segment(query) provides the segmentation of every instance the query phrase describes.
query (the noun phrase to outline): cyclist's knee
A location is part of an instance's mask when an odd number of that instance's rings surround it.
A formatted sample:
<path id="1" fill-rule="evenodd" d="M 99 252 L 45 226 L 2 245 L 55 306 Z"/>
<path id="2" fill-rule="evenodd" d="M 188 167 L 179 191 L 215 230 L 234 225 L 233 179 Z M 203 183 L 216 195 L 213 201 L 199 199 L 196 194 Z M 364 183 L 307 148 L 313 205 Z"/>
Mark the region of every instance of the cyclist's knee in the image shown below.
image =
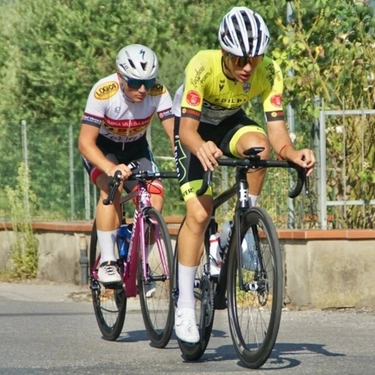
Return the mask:
<path id="1" fill-rule="evenodd" d="M 163 205 L 164 199 L 162 195 L 155 194 L 151 194 L 151 202 L 152 206 L 160 212 L 162 212 Z"/>
<path id="2" fill-rule="evenodd" d="M 263 147 L 264 151 L 259 154 L 262 159 L 266 159 L 270 157 L 271 147 L 268 138 L 264 134 L 260 133 L 253 133 L 249 132 L 251 133 L 246 133 L 241 136 L 236 145 L 236 150 L 238 155 L 244 156 L 244 151 L 252 147 Z"/>
<path id="3" fill-rule="evenodd" d="M 148 185 L 148 190 L 151 195 L 153 195 L 160 196 L 162 199 L 164 196 L 164 188 L 161 181 L 159 180 L 152 180 Z"/>
<path id="4" fill-rule="evenodd" d="M 205 228 L 207 225 L 209 221 L 211 214 L 212 209 L 210 208 L 205 207 L 201 205 L 191 205 L 187 204 L 187 208 L 186 219 L 187 224 L 192 230 L 196 231 L 197 227 L 199 232 L 201 231 L 201 228 Z"/>

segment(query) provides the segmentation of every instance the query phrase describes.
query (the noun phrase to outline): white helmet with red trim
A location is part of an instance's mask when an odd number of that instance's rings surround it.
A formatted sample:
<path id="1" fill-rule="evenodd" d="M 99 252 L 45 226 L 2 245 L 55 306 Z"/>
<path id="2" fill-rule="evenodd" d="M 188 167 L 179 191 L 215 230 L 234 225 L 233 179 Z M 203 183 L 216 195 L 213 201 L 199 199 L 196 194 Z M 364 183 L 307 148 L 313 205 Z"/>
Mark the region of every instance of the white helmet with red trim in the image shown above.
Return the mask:
<path id="1" fill-rule="evenodd" d="M 264 54 L 270 42 L 270 36 L 269 31 L 262 17 L 257 13 L 245 7 L 241 6 L 242 7 L 235 7 L 223 17 L 222 21 L 219 28 L 218 37 L 221 47 L 226 51 L 235 56 L 258 56 Z"/>

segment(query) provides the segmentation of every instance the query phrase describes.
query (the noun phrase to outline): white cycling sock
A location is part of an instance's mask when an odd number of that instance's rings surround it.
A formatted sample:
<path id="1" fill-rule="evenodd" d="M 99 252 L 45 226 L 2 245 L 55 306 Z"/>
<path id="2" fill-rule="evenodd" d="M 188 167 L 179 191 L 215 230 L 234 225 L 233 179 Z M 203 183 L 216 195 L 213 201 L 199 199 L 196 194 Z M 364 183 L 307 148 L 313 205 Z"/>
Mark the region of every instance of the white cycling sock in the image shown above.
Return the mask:
<path id="1" fill-rule="evenodd" d="M 194 285 L 195 275 L 196 275 L 197 267 L 191 267 L 185 266 L 179 263 L 178 264 L 178 283 L 179 287 L 178 308 L 186 308 L 195 309 Z"/>
<path id="2" fill-rule="evenodd" d="M 251 206 L 253 207 L 257 206 L 257 201 L 258 203 L 259 196 L 257 196 L 249 194 L 249 197 L 251 201 Z"/>
<path id="3" fill-rule="evenodd" d="M 111 231 L 101 231 L 97 230 L 98 242 L 101 253 L 101 259 L 100 263 L 111 261 L 115 261 L 114 251 L 114 247 L 117 233 L 117 230 Z"/>

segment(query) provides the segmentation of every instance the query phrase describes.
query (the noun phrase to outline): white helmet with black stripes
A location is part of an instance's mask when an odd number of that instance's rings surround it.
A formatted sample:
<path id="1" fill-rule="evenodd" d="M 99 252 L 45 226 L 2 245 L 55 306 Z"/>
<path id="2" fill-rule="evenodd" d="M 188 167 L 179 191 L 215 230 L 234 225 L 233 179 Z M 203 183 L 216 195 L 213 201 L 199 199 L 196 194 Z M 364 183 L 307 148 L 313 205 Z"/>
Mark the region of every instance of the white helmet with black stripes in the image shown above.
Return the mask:
<path id="1" fill-rule="evenodd" d="M 264 54 L 270 42 L 270 36 L 268 28 L 260 15 L 246 7 L 233 7 L 223 18 L 219 28 L 218 37 L 221 47 L 226 51 L 235 56 L 259 56 Z"/>

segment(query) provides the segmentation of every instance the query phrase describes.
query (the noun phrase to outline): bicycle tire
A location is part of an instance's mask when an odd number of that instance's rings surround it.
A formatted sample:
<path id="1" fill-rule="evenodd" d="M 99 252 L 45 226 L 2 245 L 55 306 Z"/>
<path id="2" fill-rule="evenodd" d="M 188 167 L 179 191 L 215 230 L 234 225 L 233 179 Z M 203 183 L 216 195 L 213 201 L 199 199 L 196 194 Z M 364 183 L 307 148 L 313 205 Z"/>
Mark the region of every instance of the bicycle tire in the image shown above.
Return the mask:
<path id="1" fill-rule="evenodd" d="M 237 251 L 231 251 L 229 256 L 227 286 L 228 306 L 228 316 L 231 335 L 236 352 L 240 360 L 246 367 L 256 369 L 261 367 L 268 359 L 273 349 L 278 333 L 281 318 L 283 289 L 283 276 L 282 259 L 277 234 L 273 223 L 269 215 L 263 208 L 254 207 L 245 212 L 241 219 L 240 228 L 241 243 L 247 231 L 251 228 L 255 242 L 259 242 L 259 254 L 257 270 L 251 272 L 242 267 L 243 280 L 251 290 L 245 291 L 239 289 L 239 272 Z M 242 252 L 241 245 L 238 249 Z M 230 250 L 236 249 L 232 246 Z"/>
<path id="2" fill-rule="evenodd" d="M 196 300 L 196 319 L 200 336 L 200 342 L 192 344 L 185 342 L 177 338 L 178 344 L 184 359 L 190 361 L 196 361 L 200 359 L 205 352 L 211 336 L 214 319 L 214 303 L 212 282 L 207 278 L 202 276 L 204 273 L 204 265 L 209 262 L 208 253 L 205 249 L 200 263 L 197 270 L 194 288 L 194 293 Z M 174 289 L 178 291 L 178 242 L 176 244 L 174 260 L 175 280 L 175 287 Z"/>
<path id="3" fill-rule="evenodd" d="M 108 341 L 115 341 L 119 336 L 121 334 L 125 319 L 127 300 L 125 291 L 123 285 L 115 285 L 112 287 L 106 287 L 98 281 L 93 272 L 98 270 L 94 270 L 95 262 L 100 255 L 100 254 L 97 242 L 96 221 L 94 221 L 91 235 L 90 248 L 90 286 L 92 297 L 92 301 L 98 326 L 104 339 Z"/>
<path id="4" fill-rule="evenodd" d="M 148 256 L 147 263 L 147 271 L 150 281 L 144 280 L 142 269 L 142 253 L 138 243 L 139 260 L 138 269 L 138 289 L 143 319 L 148 336 L 153 346 L 159 348 L 163 348 L 169 343 L 173 328 L 173 314 L 174 310 L 172 297 L 173 257 L 173 250 L 168 229 L 163 217 L 160 212 L 153 208 L 149 208 L 145 213 L 145 227 L 148 227 L 145 234 L 145 244 L 147 249 L 152 249 Z M 160 241 L 160 249 L 157 245 L 152 238 L 158 238 Z M 168 274 L 165 273 L 163 262 L 167 268 Z"/>

